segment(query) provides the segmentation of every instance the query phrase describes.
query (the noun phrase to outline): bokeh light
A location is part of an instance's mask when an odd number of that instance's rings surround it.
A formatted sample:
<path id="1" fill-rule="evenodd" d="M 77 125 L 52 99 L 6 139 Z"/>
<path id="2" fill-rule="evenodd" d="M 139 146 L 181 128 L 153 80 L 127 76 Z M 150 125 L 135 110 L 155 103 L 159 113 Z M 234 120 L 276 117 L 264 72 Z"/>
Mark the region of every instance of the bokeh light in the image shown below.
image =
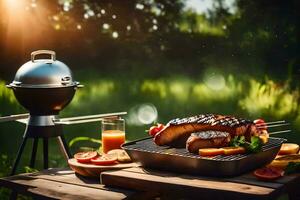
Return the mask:
<path id="1" fill-rule="evenodd" d="M 224 76 L 220 74 L 216 73 L 211 73 L 213 74 L 207 74 L 204 78 L 204 82 L 207 87 L 213 90 L 217 90 L 215 91 L 221 90 L 226 87 L 226 82 Z"/>
<path id="2" fill-rule="evenodd" d="M 152 104 L 148 103 L 143 104 L 137 105 L 130 109 L 126 120 L 128 124 L 140 126 L 143 125 L 145 125 L 153 123 L 157 120 L 158 114 L 156 107 Z"/>

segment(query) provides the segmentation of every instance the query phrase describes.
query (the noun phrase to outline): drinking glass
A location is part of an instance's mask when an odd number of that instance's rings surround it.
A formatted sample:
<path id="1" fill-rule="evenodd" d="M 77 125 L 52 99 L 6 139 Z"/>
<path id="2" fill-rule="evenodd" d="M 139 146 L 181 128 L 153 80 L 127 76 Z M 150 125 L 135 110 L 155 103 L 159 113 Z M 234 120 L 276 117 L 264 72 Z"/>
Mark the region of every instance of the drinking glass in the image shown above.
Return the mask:
<path id="1" fill-rule="evenodd" d="M 124 142 L 125 144 L 125 120 L 121 118 L 106 118 L 102 120 L 102 149 L 103 153 L 107 153 L 109 151 L 113 149 L 121 149 L 121 146 Z"/>

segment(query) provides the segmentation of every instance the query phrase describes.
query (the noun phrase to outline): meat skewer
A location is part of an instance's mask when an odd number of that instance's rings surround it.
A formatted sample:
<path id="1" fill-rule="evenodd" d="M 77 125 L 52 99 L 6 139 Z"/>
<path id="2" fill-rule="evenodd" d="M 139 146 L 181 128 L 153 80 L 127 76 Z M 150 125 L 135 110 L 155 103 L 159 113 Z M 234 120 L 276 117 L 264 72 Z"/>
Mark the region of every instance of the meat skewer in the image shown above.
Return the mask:
<path id="1" fill-rule="evenodd" d="M 258 129 L 252 121 L 240 118 L 236 118 L 231 116 L 227 116 L 210 114 L 200 115 L 180 119 L 178 118 L 170 121 L 160 132 L 155 135 L 154 142 L 158 145 L 169 145 L 173 142 L 183 137 L 187 138 L 193 133 L 204 131 L 218 131 L 225 132 L 229 133 L 231 137 L 242 135 L 248 138 L 254 135 L 258 136 L 262 131 Z"/>
<path id="2" fill-rule="evenodd" d="M 248 120 L 240 118 L 236 118 L 231 116 L 227 116 L 210 114 L 200 115 L 180 119 L 178 118 L 170 121 L 160 132 L 155 135 L 154 142 L 158 145 L 171 145 L 178 144 L 178 140 L 180 142 L 180 146 L 186 146 L 190 152 L 196 152 L 199 148 L 214 147 L 221 147 L 228 146 L 230 140 L 236 136 L 245 136 L 246 140 L 250 140 L 251 136 L 259 136 L 267 133 L 265 132 L 267 131 L 257 128 L 253 121 Z"/>

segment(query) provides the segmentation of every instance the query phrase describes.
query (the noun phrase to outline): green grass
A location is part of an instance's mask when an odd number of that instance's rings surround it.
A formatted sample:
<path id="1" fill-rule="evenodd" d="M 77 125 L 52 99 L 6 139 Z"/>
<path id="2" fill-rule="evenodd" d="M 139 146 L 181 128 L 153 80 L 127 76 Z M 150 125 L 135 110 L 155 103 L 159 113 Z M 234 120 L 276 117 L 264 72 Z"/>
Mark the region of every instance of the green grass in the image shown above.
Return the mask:
<path id="1" fill-rule="evenodd" d="M 74 71 L 76 80 L 81 80 L 85 87 L 77 91 L 75 96 L 70 105 L 61 112 L 61 117 L 87 115 L 101 113 L 123 111 L 127 111 L 129 115 L 125 116 L 126 124 L 126 134 L 127 140 L 133 140 L 147 136 L 145 131 L 150 125 L 141 123 L 139 119 L 147 117 L 141 112 L 145 107 L 145 105 L 150 105 L 157 109 L 158 117 L 156 121 L 164 123 L 175 117 L 181 117 L 203 113 L 217 113 L 234 115 L 252 119 L 263 118 L 267 121 L 286 119 L 292 123 L 293 132 L 278 137 L 285 137 L 300 144 L 300 135 L 298 132 L 300 129 L 300 110 L 298 105 L 299 97 L 299 89 L 291 89 L 288 83 L 277 83 L 271 79 L 259 80 L 250 77 L 242 77 L 229 74 L 210 74 L 198 79 L 194 79 L 184 76 L 180 76 L 163 77 L 155 79 L 151 78 L 131 77 L 104 77 L 95 72 L 90 72 Z M 24 126 L 15 122 L 1 123 L 0 128 L 1 139 L 0 143 L 1 153 L 8 156 L 9 159 L 14 158 L 22 137 Z M 93 123 L 65 126 L 64 131 L 68 142 L 76 137 L 100 139 L 100 122 Z M 0 84 L 0 115 L 15 114 L 25 112 L 15 100 L 12 92 L 6 88 L 3 80 Z M 67 166 L 58 149 L 54 140 L 50 144 L 50 167 L 56 167 Z M 78 139 L 78 142 L 73 143 L 71 148 L 74 153 L 82 146 L 91 147 L 97 149 L 100 143 L 87 140 Z M 26 147 L 22 164 L 24 166 L 28 165 L 31 146 L 31 142 Z M 40 167 L 42 162 L 40 155 L 41 151 L 41 144 L 39 144 L 38 167 Z M 8 175 L 1 167 L 0 172 L 2 176 Z M 25 171 L 24 167 L 19 171 Z M 92 76 L 87 76 L 89 72 Z"/>

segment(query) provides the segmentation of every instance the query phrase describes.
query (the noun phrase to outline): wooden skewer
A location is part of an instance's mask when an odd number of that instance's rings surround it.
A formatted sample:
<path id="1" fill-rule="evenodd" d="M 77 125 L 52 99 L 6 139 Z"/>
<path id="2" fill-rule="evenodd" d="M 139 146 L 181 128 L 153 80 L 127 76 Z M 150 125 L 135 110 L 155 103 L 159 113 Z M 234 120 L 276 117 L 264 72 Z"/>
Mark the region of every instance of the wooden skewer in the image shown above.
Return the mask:
<path id="1" fill-rule="evenodd" d="M 267 122 L 265 124 L 269 125 L 274 124 L 285 123 L 286 121 L 285 120 L 281 120 L 281 121 Z"/>
<path id="2" fill-rule="evenodd" d="M 282 131 L 278 131 L 269 133 L 269 135 L 279 134 L 280 133 L 284 133 L 291 132 L 291 130 L 284 130 Z"/>
<path id="3" fill-rule="evenodd" d="M 268 128 L 277 127 L 291 125 L 288 123 L 283 123 L 285 124 L 281 124 L 267 125 L 256 125 L 257 128 Z"/>

